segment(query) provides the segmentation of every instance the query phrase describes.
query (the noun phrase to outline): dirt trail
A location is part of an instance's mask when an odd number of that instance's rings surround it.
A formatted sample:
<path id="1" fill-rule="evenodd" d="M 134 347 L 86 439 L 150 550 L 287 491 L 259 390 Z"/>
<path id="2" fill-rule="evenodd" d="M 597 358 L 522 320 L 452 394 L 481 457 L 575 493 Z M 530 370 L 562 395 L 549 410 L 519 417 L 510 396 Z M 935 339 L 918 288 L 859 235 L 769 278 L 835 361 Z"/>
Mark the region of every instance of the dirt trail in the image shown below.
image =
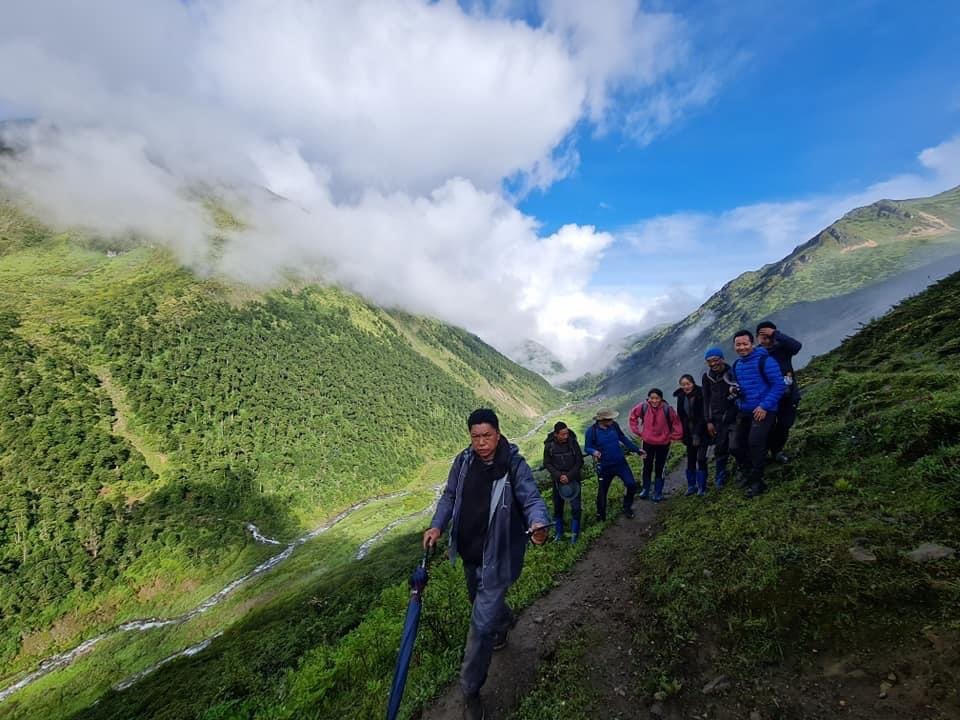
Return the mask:
<path id="1" fill-rule="evenodd" d="M 658 504 L 637 500 L 633 520 L 620 515 L 570 571 L 560 579 L 557 589 L 539 599 L 523 611 L 505 649 L 496 653 L 482 694 L 487 707 L 487 720 L 506 718 L 536 682 L 538 661 L 551 656 L 561 642 L 584 630 L 596 644 L 589 653 L 591 665 L 598 670 L 596 687 L 601 694 L 610 698 L 608 717 L 635 717 L 641 700 L 633 695 L 636 684 L 635 669 L 631 654 L 632 625 L 637 615 L 638 595 L 633 586 L 633 569 L 639 550 L 654 533 Z M 463 716 L 460 687 L 454 682 L 439 700 L 421 715 L 422 720 L 459 720 Z M 667 495 L 674 495 L 681 481 L 676 473 L 667 481 Z M 584 507 L 584 515 L 589 517 L 590 508 Z"/>

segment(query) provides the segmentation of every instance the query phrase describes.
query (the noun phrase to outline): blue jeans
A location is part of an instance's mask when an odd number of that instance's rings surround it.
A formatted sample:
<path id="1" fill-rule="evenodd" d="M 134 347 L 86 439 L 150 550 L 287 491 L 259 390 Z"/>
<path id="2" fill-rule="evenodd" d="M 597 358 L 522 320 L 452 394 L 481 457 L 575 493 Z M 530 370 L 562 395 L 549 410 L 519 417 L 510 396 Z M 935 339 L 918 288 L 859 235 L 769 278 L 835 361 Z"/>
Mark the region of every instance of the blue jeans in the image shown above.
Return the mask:
<path id="1" fill-rule="evenodd" d="M 600 519 L 605 520 L 607 508 L 607 495 L 611 484 L 614 478 L 619 476 L 624 484 L 626 491 L 623 502 L 623 507 L 626 512 L 632 508 L 637 486 L 631 469 L 626 460 L 623 459 L 616 463 L 610 464 L 604 462 L 601 466 L 597 497 L 597 514 Z"/>

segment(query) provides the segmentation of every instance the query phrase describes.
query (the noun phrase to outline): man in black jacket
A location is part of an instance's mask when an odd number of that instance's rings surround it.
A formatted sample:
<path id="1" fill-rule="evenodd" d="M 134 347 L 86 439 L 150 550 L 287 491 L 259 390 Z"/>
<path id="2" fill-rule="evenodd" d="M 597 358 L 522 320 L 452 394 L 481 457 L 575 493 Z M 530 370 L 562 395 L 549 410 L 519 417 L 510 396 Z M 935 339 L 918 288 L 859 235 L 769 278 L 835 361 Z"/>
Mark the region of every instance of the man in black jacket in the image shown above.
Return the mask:
<path id="1" fill-rule="evenodd" d="M 733 430 L 737 413 L 734 398 L 737 386 L 730 373 L 730 367 L 725 361 L 723 351 L 718 347 L 710 347 L 704 355 L 709 370 L 703 374 L 701 385 L 703 391 L 705 412 L 707 423 L 707 432 L 714 447 L 715 471 L 715 484 L 717 488 L 723 487 L 727 479 L 727 468 L 730 452 L 730 435 Z"/>
<path id="2" fill-rule="evenodd" d="M 784 382 L 788 387 L 779 404 L 776 424 L 769 436 L 768 449 L 772 458 L 781 464 L 789 461 L 783 450 L 787 441 L 790 429 L 795 421 L 800 398 L 799 389 L 795 381 L 795 374 L 792 362 L 793 357 L 799 353 L 802 348 L 802 343 L 778 330 L 772 321 L 764 321 L 757 325 L 757 339 L 759 344 L 767 349 L 768 354 L 776 360 L 784 377 Z"/>
<path id="3" fill-rule="evenodd" d="M 555 532 L 555 540 L 561 540 L 564 533 L 564 501 L 569 498 L 572 513 L 571 542 L 576 543 L 580 532 L 581 518 L 581 496 L 580 487 L 583 462 L 582 452 L 576 436 L 561 420 L 554 425 L 554 430 L 547 437 L 544 443 L 543 466 L 550 474 L 553 481 L 553 501 Z"/>

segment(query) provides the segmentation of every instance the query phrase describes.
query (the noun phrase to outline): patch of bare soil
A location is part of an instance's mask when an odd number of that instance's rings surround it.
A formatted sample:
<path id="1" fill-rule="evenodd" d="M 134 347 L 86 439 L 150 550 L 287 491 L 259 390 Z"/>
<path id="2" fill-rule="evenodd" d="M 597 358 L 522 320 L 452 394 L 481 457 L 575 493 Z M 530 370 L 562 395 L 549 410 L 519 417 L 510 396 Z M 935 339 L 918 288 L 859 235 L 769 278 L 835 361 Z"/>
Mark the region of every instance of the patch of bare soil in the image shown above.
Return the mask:
<path id="1" fill-rule="evenodd" d="M 587 646 L 577 684 L 594 689 L 601 700 L 594 716 L 599 719 L 712 720 L 960 720 L 960 633 L 944 633 L 927 629 L 920 638 L 891 638 L 889 645 L 870 652 L 853 652 L 841 658 L 815 654 L 769 667 L 749 678 L 728 678 L 714 660 L 721 654 L 706 641 L 691 647 L 685 662 L 682 692 L 658 702 L 639 688 L 640 671 L 646 667 L 645 649 L 636 642 L 641 623 L 654 622 L 653 609 L 644 607 L 634 583 L 636 564 L 645 543 L 656 533 L 658 504 L 638 501 L 634 520 L 620 516 L 561 581 L 557 588 L 524 610 L 506 648 L 496 653 L 482 694 L 487 710 L 487 720 L 505 719 L 535 685 L 540 664 L 552 662 L 561 644 L 575 637 L 586 638 Z M 455 682 L 435 704 L 422 712 L 421 720 L 459 720 L 462 716 L 461 694 Z M 668 480 L 669 502 L 680 502 L 682 475 L 676 474 Z"/>

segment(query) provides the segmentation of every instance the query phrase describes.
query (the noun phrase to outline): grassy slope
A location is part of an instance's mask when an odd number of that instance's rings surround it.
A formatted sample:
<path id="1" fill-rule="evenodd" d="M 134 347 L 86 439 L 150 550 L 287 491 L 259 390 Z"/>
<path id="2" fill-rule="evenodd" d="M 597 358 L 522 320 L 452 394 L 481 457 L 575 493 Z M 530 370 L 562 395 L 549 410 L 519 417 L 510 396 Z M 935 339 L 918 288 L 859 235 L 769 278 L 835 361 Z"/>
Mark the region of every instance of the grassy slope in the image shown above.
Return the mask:
<path id="1" fill-rule="evenodd" d="M 560 394 L 542 380 L 511 363 L 468 333 L 408 315 L 401 320 L 406 332 L 430 335 L 420 346 L 413 346 L 397 328 L 397 317 L 333 289 L 309 288 L 301 292 L 262 296 L 240 308 L 229 303 L 236 291 L 215 281 L 200 281 L 179 269 L 164 251 L 137 246 L 109 258 L 95 240 L 53 234 L 12 206 L 0 202 L 0 311 L 17 316 L 16 334 L 33 354 L 35 368 L 66 365 L 73 377 L 100 377 L 101 387 L 83 391 L 85 433 L 109 431 L 124 455 L 152 467 L 128 482 L 119 476 L 98 495 L 134 524 L 160 489 L 181 488 L 164 496 L 165 522 L 183 535 L 203 536 L 203 522 L 216 523 L 218 540 L 203 563 L 177 552 L 175 544 L 158 554 L 145 554 L 107 588 L 82 587 L 40 616 L 6 618 L 16 639 L 30 637 L 29 647 L 8 669 L 19 667 L 118 619 L 177 611 L 206 596 L 225 578 L 238 574 L 264 556 L 268 549 L 251 545 L 241 526 L 248 518 L 286 537 L 368 493 L 405 485 L 429 457 L 446 457 L 461 444 L 463 414 L 477 404 L 491 404 L 502 409 L 506 427 L 517 433 L 535 415 L 560 402 Z M 292 494 L 290 483 L 300 478 L 296 469 L 283 471 L 268 449 L 251 466 L 255 483 L 280 502 L 239 502 L 204 520 L 190 502 L 204 483 L 236 478 L 215 467 L 210 447 L 222 446 L 229 471 L 233 448 L 275 430 L 269 419 L 242 421 L 243 407 L 236 407 L 236 433 L 214 407 L 189 403 L 193 391 L 206 385 L 242 400 L 247 394 L 246 381 L 266 390 L 272 401 L 294 418 L 314 418 L 320 429 L 343 427 L 359 436 L 360 454 L 375 455 L 384 442 L 378 422 L 393 412 L 430 415 L 417 436 L 394 435 L 391 442 L 416 449 L 413 455 L 389 454 L 397 473 L 389 478 L 363 476 L 363 482 L 347 483 L 336 472 L 309 487 L 313 494 Z M 323 398 L 283 384 L 285 355 L 266 359 L 254 353 L 264 346 L 295 351 L 306 335 L 313 338 L 318 356 L 331 344 L 321 329 L 334 327 L 355 348 L 384 366 L 364 381 L 377 392 L 366 401 L 353 395 L 358 383 L 325 384 Z M 211 356 L 259 368 L 251 379 L 226 374 L 215 365 L 198 375 L 181 351 L 206 359 Z M 157 408 L 172 397 L 193 408 L 196 417 L 209 410 L 213 421 L 191 423 L 189 412 L 174 424 L 158 423 Z M 295 461 L 322 468 L 325 455 L 305 441 Z M 7 471 L 3 495 L 18 481 L 16 461 L 4 455 Z M 399 368 L 418 377 L 414 392 L 391 377 Z M 324 376 L 300 375 L 308 390 L 324 384 Z M 264 331 L 257 323 L 269 323 L 272 334 L 249 341 L 251 332 Z M 358 363 L 349 366 L 333 349 L 330 363 L 357 371 Z M 357 471 L 341 461 L 344 473 L 355 479 Z M 0 546 L 13 542 L 0 526 Z M 191 322 L 207 335 L 190 337 Z M 50 526 L 42 511 L 32 521 Z M 235 345 L 213 343 L 225 338 Z M 458 359 L 454 368 L 445 356 Z M 175 367 L 173 375 L 158 374 Z M 73 482 L 66 474 L 60 484 Z"/>
<path id="2" fill-rule="evenodd" d="M 639 340 L 616 369 L 592 384 L 605 394 L 619 394 L 640 386 L 673 382 L 680 372 L 710 344 L 723 343 L 740 327 L 751 327 L 757 322 L 799 302 L 811 302 L 842 296 L 889 279 L 914 268 L 960 253 L 960 187 L 930 198 L 892 202 L 887 200 L 854 210 L 776 263 L 743 274 L 725 285 L 687 318 Z"/>
<path id="3" fill-rule="evenodd" d="M 647 695 L 700 694 L 689 680 L 723 673 L 748 682 L 770 663 L 836 656 L 885 654 L 927 634 L 950 636 L 960 630 L 960 559 L 918 564 L 903 556 L 924 541 L 960 549 L 960 363 L 960 272 L 904 303 L 807 367 L 801 415 L 789 443 L 796 457 L 790 465 L 769 470 L 770 492 L 750 502 L 732 488 L 708 494 L 707 501 L 677 499 L 667 505 L 662 529 L 644 549 L 638 586 L 644 589 L 638 604 L 656 616 L 638 623 L 634 646 L 646 661 L 639 668 Z M 555 712 L 570 720 L 586 720 L 603 701 L 590 688 L 572 681 L 558 687 L 554 678 L 575 671 L 590 649 L 573 647 L 540 673 L 537 689 L 516 713 L 517 718 L 534 718 Z M 858 545 L 878 557 L 874 564 L 854 561 L 849 550 Z M 957 704 L 956 685 L 944 677 L 944 702 Z M 708 656 L 711 668 L 698 666 Z"/>

